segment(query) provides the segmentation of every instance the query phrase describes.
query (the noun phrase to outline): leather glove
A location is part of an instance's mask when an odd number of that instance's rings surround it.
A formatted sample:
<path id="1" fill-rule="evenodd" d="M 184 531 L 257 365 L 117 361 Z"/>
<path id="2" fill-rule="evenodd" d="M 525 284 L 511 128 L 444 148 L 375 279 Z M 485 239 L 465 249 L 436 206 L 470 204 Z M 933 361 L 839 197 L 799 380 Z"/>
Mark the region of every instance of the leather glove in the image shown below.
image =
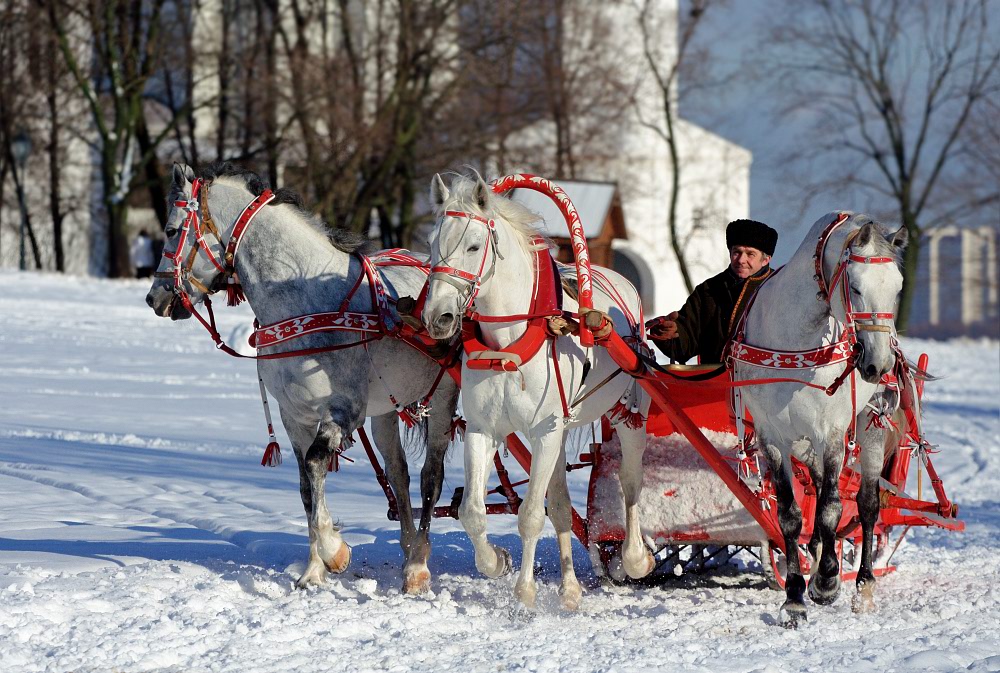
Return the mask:
<path id="1" fill-rule="evenodd" d="M 673 339 L 678 337 L 678 328 L 676 320 L 679 316 L 678 312 L 670 312 L 667 316 L 656 317 L 646 322 L 645 326 L 647 330 L 649 337 L 654 340 L 666 340 Z"/>

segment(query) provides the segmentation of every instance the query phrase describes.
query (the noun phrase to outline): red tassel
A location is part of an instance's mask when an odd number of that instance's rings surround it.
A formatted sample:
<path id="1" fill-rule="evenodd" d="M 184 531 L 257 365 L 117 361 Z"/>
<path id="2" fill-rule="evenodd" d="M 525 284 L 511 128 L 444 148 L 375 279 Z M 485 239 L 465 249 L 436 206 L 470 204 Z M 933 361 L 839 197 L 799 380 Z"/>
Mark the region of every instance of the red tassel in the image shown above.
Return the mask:
<path id="1" fill-rule="evenodd" d="M 226 290 L 227 296 L 227 306 L 236 306 L 246 300 L 241 284 L 234 282 L 230 282 L 227 286 Z"/>
<path id="2" fill-rule="evenodd" d="M 638 429 L 642 427 L 646 419 L 637 410 L 633 410 L 627 407 L 620 399 L 608 413 L 608 417 L 616 421 L 624 422 L 625 426 L 631 429 Z"/>
<path id="3" fill-rule="evenodd" d="M 400 419 L 408 429 L 417 426 L 418 421 L 410 409 L 406 408 L 403 408 L 397 411 L 397 413 Z"/>
<path id="4" fill-rule="evenodd" d="M 282 460 L 279 444 L 274 440 L 267 445 L 261 463 L 262 466 L 266 466 L 273 467 L 281 464 Z"/>
<path id="5" fill-rule="evenodd" d="M 455 416 L 451 423 L 450 433 L 451 441 L 464 440 L 467 425 L 465 419 L 460 416 Z"/>

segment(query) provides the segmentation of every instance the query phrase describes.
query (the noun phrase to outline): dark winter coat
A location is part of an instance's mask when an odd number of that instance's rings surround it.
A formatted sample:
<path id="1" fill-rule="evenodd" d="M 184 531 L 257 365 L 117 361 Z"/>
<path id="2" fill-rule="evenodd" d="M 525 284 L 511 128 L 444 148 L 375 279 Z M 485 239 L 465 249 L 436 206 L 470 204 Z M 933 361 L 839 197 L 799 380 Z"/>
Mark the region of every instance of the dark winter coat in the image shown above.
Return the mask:
<path id="1" fill-rule="evenodd" d="M 677 321 L 678 334 L 675 339 L 651 341 L 662 352 L 675 361 L 682 363 L 697 355 L 702 363 L 721 363 L 723 350 L 734 328 L 740 312 L 754 292 L 772 272 L 769 266 L 765 266 L 749 279 L 740 279 L 730 268 L 698 285 L 679 312 Z"/>

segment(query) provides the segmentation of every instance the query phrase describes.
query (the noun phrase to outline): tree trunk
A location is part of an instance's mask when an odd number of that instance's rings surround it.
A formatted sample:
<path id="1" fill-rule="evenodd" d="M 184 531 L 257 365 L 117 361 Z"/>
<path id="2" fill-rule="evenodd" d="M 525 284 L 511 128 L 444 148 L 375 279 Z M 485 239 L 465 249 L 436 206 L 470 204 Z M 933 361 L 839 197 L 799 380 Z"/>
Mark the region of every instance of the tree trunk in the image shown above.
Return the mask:
<path id="1" fill-rule="evenodd" d="M 39 247 L 33 229 L 29 213 L 27 209 L 26 199 L 23 188 L 22 177 L 14 166 L 14 159 L 8 144 L 8 161 L 12 167 L 11 171 L 20 208 L 24 209 L 20 211 L 25 233 L 29 242 L 35 265 L 36 270 L 42 270 L 42 265 Z"/>
<path id="2" fill-rule="evenodd" d="M 671 92 L 668 87 L 663 90 L 667 139 L 672 174 L 671 183 L 670 201 L 668 211 L 668 226 L 671 247 L 674 253 L 688 294 L 692 293 L 694 289 L 683 247 L 681 243 L 677 225 L 681 166 L 674 127 L 673 112 L 671 105 Z"/>
<path id="3" fill-rule="evenodd" d="M 49 171 L 49 199 L 52 222 L 53 240 L 53 249 L 56 271 L 65 272 L 65 262 L 62 227 L 65 215 L 61 207 L 60 160 L 60 149 L 59 140 L 60 126 L 59 109 L 57 96 L 58 84 L 58 73 L 56 67 L 56 60 L 54 56 L 47 59 L 47 84 L 46 99 L 49 112 L 50 124 L 50 130 L 48 147 Z"/>
<path id="4" fill-rule="evenodd" d="M 111 278 L 126 278 L 131 277 L 131 264 L 129 256 L 129 244 L 127 232 L 127 205 L 123 202 L 114 203 L 106 198 L 105 207 L 109 221 L 108 252 L 109 267 L 107 275 Z"/>
<path id="5" fill-rule="evenodd" d="M 896 328 L 899 333 L 905 333 L 912 311 L 918 279 L 919 258 L 921 246 L 921 232 L 912 213 L 904 211 L 902 215 L 902 220 L 907 229 L 909 236 L 909 240 L 903 256 L 903 286 L 896 321 Z"/>
<path id="6" fill-rule="evenodd" d="M 161 172 L 160 165 L 153 152 L 153 142 L 150 136 L 144 114 L 137 119 L 136 136 L 141 156 L 152 156 L 150 160 L 145 163 L 144 169 L 148 192 L 153 209 L 160 226 L 161 230 L 166 228 L 168 214 L 166 190 L 164 186 L 164 177 Z"/>

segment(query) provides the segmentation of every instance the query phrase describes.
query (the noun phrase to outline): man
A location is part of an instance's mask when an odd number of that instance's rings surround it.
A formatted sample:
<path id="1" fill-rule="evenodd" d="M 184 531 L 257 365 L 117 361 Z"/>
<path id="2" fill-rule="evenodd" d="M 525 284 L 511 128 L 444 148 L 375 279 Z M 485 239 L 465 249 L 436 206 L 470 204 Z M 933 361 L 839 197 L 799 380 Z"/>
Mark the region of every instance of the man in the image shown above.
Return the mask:
<path id="1" fill-rule="evenodd" d="M 137 278 L 147 278 L 151 276 L 156 262 L 153 255 L 153 242 L 146 230 L 142 228 L 131 246 L 130 253 L 133 265 L 135 269 Z"/>
<path id="2" fill-rule="evenodd" d="M 683 363 L 698 354 L 702 363 L 721 362 L 724 348 L 746 303 L 760 284 L 772 273 L 769 263 L 777 242 L 777 231 L 760 222 L 740 219 L 729 223 L 725 234 L 730 256 L 729 268 L 697 286 L 680 311 L 650 320 L 646 324 L 650 338 L 658 349 L 673 360 Z"/>

